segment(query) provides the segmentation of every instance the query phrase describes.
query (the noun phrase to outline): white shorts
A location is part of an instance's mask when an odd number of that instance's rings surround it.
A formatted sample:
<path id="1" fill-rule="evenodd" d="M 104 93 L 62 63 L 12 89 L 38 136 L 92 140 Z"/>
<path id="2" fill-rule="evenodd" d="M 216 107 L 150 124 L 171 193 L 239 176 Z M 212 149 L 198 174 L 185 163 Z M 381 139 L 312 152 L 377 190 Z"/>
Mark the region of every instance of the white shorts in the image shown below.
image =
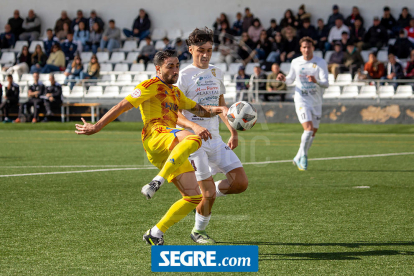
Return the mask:
<path id="1" fill-rule="evenodd" d="M 315 106 L 311 106 L 301 103 L 296 103 L 295 106 L 297 115 L 300 122 L 302 124 L 306 122 L 312 121 L 314 129 L 315 128 L 319 128 L 320 121 L 322 116 L 322 107 L 321 105 Z"/>
<path id="2" fill-rule="evenodd" d="M 201 181 L 206 179 L 218 173 L 222 173 L 226 174 L 231 171 L 242 166 L 241 162 L 235 153 L 222 141 L 221 137 L 215 137 L 206 141 L 203 140 L 202 146 L 195 152 L 189 156 L 189 160 L 193 167 L 196 175 L 197 181 Z"/>

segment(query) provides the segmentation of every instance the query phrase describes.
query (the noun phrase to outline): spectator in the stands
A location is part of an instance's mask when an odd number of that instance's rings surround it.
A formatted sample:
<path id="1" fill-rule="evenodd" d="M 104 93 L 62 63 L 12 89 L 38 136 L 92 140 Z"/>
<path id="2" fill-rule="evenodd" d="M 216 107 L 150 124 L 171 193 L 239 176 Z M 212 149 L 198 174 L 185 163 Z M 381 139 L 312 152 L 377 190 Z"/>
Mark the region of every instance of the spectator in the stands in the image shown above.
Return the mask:
<path id="1" fill-rule="evenodd" d="M 219 44 L 224 43 L 225 38 L 227 38 L 232 39 L 233 34 L 233 30 L 228 27 L 227 22 L 222 22 L 221 26 L 221 30 L 219 34 L 218 35 L 218 40 Z"/>
<path id="2" fill-rule="evenodd" d="M 277 32 L 280 32 L 281 29 L 280 28 L 277 24 L 276 20 L 275 19 L 271 19 L 270 24 L 270 26 L 267 30 L 267 35 L 269 39 L 273 42 L 274 40 L 274 38 Z"/>
<path id="3" fill-rule="evenodd" d="M 323 19 L 319 18 L 317 22 L 318 25 L 316 29 L 316 34 L 317 48 L 320 50 L 324 51 L 325 49 L 325 44 L 327 41 L 329 35 L 329 31 L 328 27 L 324 24 Z"/>
<path id="4" fill-rule="evenodd" d="M 317 32 L 314 26 L 311 25 L 310 22 L 309 18 L 305 18 L 302 22 L 302 28 L 300 29 L 299 30 L 297 35 L 299 39 L 299 40 L 304 37 L 307 36 L 315 40 L 317 39 Z"/>
<path id="5" fill-rule="evenodd" d="M 104 31 L 100 46 L 101 50 L 104 50 L 106 47 L 109 52 L 112 52 L 114 48 L 119 48 L 121 44 L 120 37 L 121 34 L 120 29 L 115 26 L 115 22 L 112 18 L 109 22 L 109 24 L 108 28 Z"/>
<path id="6" fill-rule="evenodd" d="M 249 38 L 249 36 L 247 32 L 243 32 L 242 34 L 242 38 L 239 42 L 239 44 L 237 52 L 238 57 L 243 60 L 244 65 L 245 64 L 249 63 L 252 58 L 254 57 L 254 53 L 253 51 L 255 47 L 255 43 Z"/>
<path id="7" fill-rule="evenodd" d="M 311 14 L 307 12 L 306 12 L 304 3 L 299 7 L 298 12 L 298 13 L 296 17 L 295 27 L 299 29 L 301 29 L 303 26 L 303 21 L 306 19 L 308 19 L 310 23 Z"/>
<path id="8" fill-rule="evenodd" d="M 346 20 L 345 21 L 345 25 L 346 25 L 351 29 L 354 25 L 355 22 L 358 18 L 361 21 L 362 27 L 364 23 L 364 21 L 361 15 L 360 16 L 359 8 L 356 6 L 355 5 L 352 9 L 352 14 L 348 16 Z"/>
<path id="9" fill-rule="evenodd" d="M 410 21 L 412 17 L 410 13 L 409 12 L 407 7 L 403 7 L 402 10 L 402 11 L 397 22 L 399 29 L 405 28 L 405 27 L 409 26 Z"/>
<path id="10" fill-rule="evenodd" d="M 385 69 L 384 75 L 382 79 L 390 80 L 394 80 L 403 79 L 404 77 L 404 71 L 402 66 L 399 62 L 398 63 L 394 54 L 390 53 L 389 55 L 388 53 L 388 61 L 387 65 Z M 391 82 L 391 85 L 393 85 L 395 89 L 398 87 L 399 83 L 395 82 Z"/>
<path id="11" fill-rule="evenodd" d="M 409 26 L 406 27 L 405 30 L 407 33 L 407 37 L 408 39 L 412 44 L 414 48 L 414 18 L 411 18 L 409 25 Z"/>
<path id="12" fill-rule="evenodd" d="M 43 106 L 43 101 L 40 97 L 44 95 L 45 89 L 43 83 L 39 81 L 39 73 L 34 71 L 33 76 L 33 84 L 29 86 L 28 93 L 28 101 L 21 105 L 20 104 L 19 110 L 19 114 L 18 118 L 13 122 L 17 123 L 21 122 L 20 118 L 24 114 L 29 114 L 32 106 L 34 111 L 33 114 L 30 114 L 32 117 L 32 123 L 37 123 L 38 121 L 38 114 L 39 108 Z"/>
<path id="13" fill-rule="evenodd" d="M 47 29 L 47 33 L 46 31 L 47 36 L 43 41 L 45 51 L 46 55 L 50 55 L 53 45 L 54 45 L 60 42 L 59 41 L 58 38 L 54 36 L 52 29 Z"/>
<path id="14" fill-rule="evenodd" d="M 349 33 L 347 32 L 343 32 L 341 36 L 341 38 L 340 42 L 342 46 L 342 51 L 346 51 L 347 45 L 348 44 L 350 40 L 349 39 Z"/>
<path id="15" fill-rule="evenodd" d="M 69 24 L 65 22 L 64 24 L 63 22 L 63 29 L 59 31 L 56 35 L 56 36 L 60 42 L 61 43 L 62 43 L 66 40 L 67 36 L 71 31 L 70 29 L 70 25 Z"/>
<path id="16" fill-rule="evenodd" d="M 369 55 L 369 59 L 367 63 L 366 63 L 363 70 L 368 72 L 368 74 L 367 78 L 372 79 L 379 79 L 383 76 L 385 72 L 385 68 L 383 63 L 379 61 L 378 61 L 376 52 L 371 52 Z"/>
<path id="17" fill-rule="evenodd" d="M 175 46 L 175 50 L 177 53 L 177 54 L 179 61 L 181 61 L 186 60 L 190 58 L 190 54 L 188 50 L 188 48 L 185 42 L 182 41 L 181 38 L 177 38 L 176 41 Z"/>
<path id="18" fill-rule="evenodd" d="M 164 37 L 163 40 L 164 46 L 163 51 L 168 50 L 174 50 L 174 47 L 171 42 L 168 38 L 169 37 Z"/>
<path id="19" fill-rule="evenodd" d="M 378 51 L 383 47 L 381 46 L 387 45 L 388 41 L 388 35 L 387 31 L 384 27 L 380 25 L 380 22 L 379 17 L 375 16 L 373 26 L 369 28 L 364 37 L 364 43 L 362 47 L 365 51 L 365 49 L 369 49 L 375 47 L 379 50 Z"/>
<path id="20" fill-rule="evenodd" d="M 272 50 L 272 44 L 270 40 L 269 40 L 267 36 L 267 32 L 263 29 L 261 32 L 259 40 L 257 42 L 257 46 L 255 50 L 257 53 L 257 58 L 261 61 L 267 60 L 266 59 Z"/>
<path id="21" fill-rule="evenodd" d="M 289 26 L 290 27 L 288 27 L 284 29 L 285 35 L 284 34 L 285 39 L 284 50 L 281 54 L 280 57 L 281 62 L 291 62 L 292 60 L 300 55 L 299 42 L 298 38 L 296 36 L 295 30 L 294 28 Z M 283 31 L 282 34 L 283 36 Z"/>
<path id="22" fill-rule="evenodd" d="M 54 33 L 57 35 L 58 33 L 64 29 L 64 23 L 67 23 L 69 27 L 70 26 L 72 22 L 68 16 L 66 11 L 62 11 L 61 14 L 61 18 L 60 18 L 56 21 L 54 29 Z"/>
<path id="23" fill-rule="evenodd" d="M 393 38 L 396 31 L 397 22 L 395 18 L 393 16 L 390 11 L 390 8 L 387 6 L 386 5 L 383 9 L 383 16 L 382 16 L 380 24 L 386 29 L 387 29 L 388 34 Z"/>
<path id="24" fill-rule="evenodd" d="M 357 69 L 361 68 L 364 64 L 363 58 L 355 45 L 351 43 L 348 43 L 347 48 L 344 54 L 344 70 L 350 71 L 349 72 L 354 76 L 357 71 Z"/>
<path id="25" fill-rule="evenodd" d="M 261 24 L 260 20 L 257 18 L 253 20 L 253 25 L 249 27 L 248 32 L 248 34 L 251 40 L 255 43 L 257 43 L 260 38 L 261 34 L 261 33 L 264 29 L 262 25 Z"/>
<path id="26" fill-rule="evenodd" d="M 67 38 L 67 40 L 62 43 L 60 47 L 64 54 L 65 60 L 66 58 L 66 63 L 74 59 L 75 54 L 77 51 L 77 45 L 78 44 L 74 43 L 73 38 L 74 37 L 73 33 L 68 33 Z M 65 64 L 62 66 L 64 67 L 67 65 Z"/>
<path id="27" fill-rule="evenodd" d="M 104 29 L 104 25 L 105 25 L 104 21 L 99 17 L 98 18 L 97 14 L 95 10 L 92 10 L 90 13 L 90 17 L 88 21 L 88 25 L 89 27 L 88 31 L 91 32 L 93 31 L 93 27 L 94 23 L 98 23 L 101 29 Z"/>
<path id="28" fill-rule="evenodd" d="M 363 39 L 365 35 L 366 30 L 365 29 L 361 24 L 362 24 L 361 20 L 357 19 L 358 20 L 355 20 L 354 26 L 351 30 L 351 41 L 357 45 L 358 49 L 358 51 L 362 51 L 363 41 Z"/>
<path id="29" fill-rule="evenodd" d="M 139 63 L 144 63 L 146 67 L 148 63 L 148 62 L 152 60 L 156 52 L 156 50 L 153 44 L 152 43 L 150 35 L 145 38 L 145 41 L 146 45 L 142 48 L 140 53 L 138 56 L 136 61 Z"/>
<path id="30" fill-rule="evenodd" d="M 16 41 L 15 36 L 11 30 L 11 26 L 8 24 L 6 24 L 5 27 L 5 32 L 0 34 L 0 49 L 6 49 L 14 47 L 15 41 Z"/>
<path id="31" fill-rule="evenodd" d="M 250 75 L 245 74 L 245 68 L 244 66 L 240 66 L 238 70 L 238 73 L 236 77 L 236 91 L 240 92 L 240 91 L 249 89 L 250 86 L 249 85 Z"/>
<path id="32" fill-rule="evenodd" d="M 73 40 L 77 45 L 77 50 L 81 53 L 86 45 L 87 41 L 89 41 L 90 35 L 89 30 L 88 30 L 83 22 L 79 22 L 79 27 L 77 31 L 75 31 Z"/>
<path id="33" fill-rule="evenodd" d="M 268 83 L 267 81 L 266 85 L 266 91 L 271 92 L 285 90 L 288 88 L 284 82 L 276 81 L 278 76 L 281 72 L 284 76 L 285 74 L 286 73 L 280 71 L 280 67 L 278 63 L 273 63 L 271 69 L 272 72 L 268 75 L 267 76 Z M 285 93 L 279 93 L 277 94 L 281 96 L 281 101 L 285 101 Z M 264 94 L 264 99 L 265 101 L 269 101 L 269 94 Z"/>
<path id="34" fill-rule="evenodd" d="M 22 26 L 24 21 L 23 18 L 20 17 L 20 13 L 19 10 L 15 10 L 13 15 L 14 16 L 8 19 L 8 23 L 11 27 L 11 30 L 15 36 L 16 40 L 18 39 L 20 35 L 23 31 L 23 27 Z"/>
<path id="35" fill-rule="evenodd" d="M 4 100 L 2 101 L 2 97 L 3 91 L 1 91 L 1 84 L 0 87 L 0 109 L 2 112 L 3 119 L 3 123 L 9 123 L 13 121 L 9 118 L 9 111 L 11 108 L 15 108 L 18 106 L 19 102 L 19 96 L 20 90 L 19 85 L 14 82 L 13 80 L 13 76 L 10 74 L 7 75 L 7 80 L 8 84 L 4 88 Z"/>
<path id="36" fill-rule="evenodd" d="M 82 70 L 80 73 L 80 79 L 96 79 L 99 77 L 100 71 L 100 64 L 99 64 L 97 56 L 94 54 L 93 54 L 90 61 L 88 65 L 87 71 L 85 72 Z"/>
<path id="37" fill-rule="evenodd" d="M 279 32 L 278 32 L 275 34 L 274 41 L 272 44 L 272 50 L 268 56 L 266 60 L 267 62 L 272 63 L 280 63 L 280 55 L 283 51 L 284 53 L 284 40 L 281 33 Z"/>
<path id="38" fill-rule="evenodd" d="M 222 62 L 226 62 L 228 65 L 233 62 L 236 49 L 236 45 L 234 43 L 233 39 L 231 39 L 228 37 L 223 37 L 223 39 L 220 44 L 218 49 L 220 53 L 220 61 Z"/>
<path id="39" fill-rule="evenodd" d="M 399 31 L 399 37 L 398 37 L 393 45 L 389 45 L 388 52 L 393 54 L 397 57 L 401 59 L 403 59 L 407 58 L 410 54 L 411 50 L 414 48 L 411 43 L 406 36 L 404 28 Z"/>
<path id="40" fill-rule="evenodd" d="M 133 37 L 137 38 L 140 40 L 146 39 L 145 38 L 150 35 L 151 20 L 150 20 L 148 15 L 144 9 L 140 9 L 139 14 L 139 16 L 135 19 L 131 30 L 124 28 L 123 31 L 126 37 Z"/>
<path id="41" fill-rule="evenodd" d="M 85 24 L 87 30 L 88 28 L 89 30 L 88 19 L 83 16 L 83 12 L 82 10 L 78 10 L 77 12 L 77 16 L 74 20 L 73 18 L 70 28 L 72 32 L 74 32 L 79 29 L 79 23 L 82 22 Z"/>
<path id="42" fill-rule="evenodd" d="M 253 91 L 259 90 L 260 91 L 265 91 L 266 89 L 266 84 L 267 82 L 262 80 L 267 80 L 267 78 L 266 74 L 263 73 L 260 67 L 261 66 L 255 66 L 253 70 L 254 72 L 255 73 L 251 75 L 250 80 L 250 86 L 251 86 Z"/>
<path id="43" fill-rule="evenodd" d="M 406 73 L 405 78 L 410 79 L 414 79 L 414 50 L 412 50 L 410 54 L 410 61 L 408 62 L 407 63 L 405 70 Z"/>
<path id="44" fill-rule="evenodd" d="M 43 52 L 42 47 L 39 45 L 38 44 L 35 48 L 35 52 L 32 54 L 31 58 L 31 62 L 30 73 L 39 72 L 41 71 L 46 64 L 47 59 L 48 59 L 47 55 Z"/>
<path id="45" fill-rule="evenodd" d="M 70 63 L 69 64 L 64 73 L 64 74 L 66 77 L 66 79 L 64 83 L 66 86 L 69 82 L 69 84 L 71 90 L 76 83 L 76 80 L 80 80 L 81 79 L 80 75 L 84 68 L 80 56 L 75 56 L 74 60 Z"/>
<path id="46" fill-rule="evenodd" d="M 253 15 L 248 7 L 246 7 L 245 10 L 245 15 L 243 19 L 242 26 L 242 32 L 247 32 L 249 28 L 249 27 L 253 25 L 254 16 Z"/>
<path id="47" fill-rule="evenodd" d="M 225 13 L 221 13 L 220 16 L 221 17 L 218 17 L 213 25 L 214 33 L 214 43 L 216 44 L 220 44 L 222 39 L 222 36 L 224 36 L 228 34 L 230 35 L 232 34 L 232 30 L 230 29 L 229 24 L 227 17 Z"/>
<path id="48" fill-rule="evenodd" d="M 30 69 L 32 63 L 31 62 L 32 58 L 31 55 L 28 50 L 28 46 L 23 46 L 21 53 L 18 56 L 16 61 L 13 66 L 8 67 L 6 66 L 2 67 L 3 71 L 6 71 L 7 74 L 11 74 L 16 73 L 20 76 L 25 73 L 28 73 Z"/>
<path id="49" fill-rule="evenodd" d="M 325 50 L 327 51 L 332 49 L 334 44 L 336 41 L 340 41 L 342 38 L 342 33 L 345 32 L 349 33 L 349 29 L 344 23 L 343 25 L 343 21 L 341 18 L 337 18 L 335 22 L 335 26 L 331 28 L 329 33 L 328 40 L 325 44 Z"/>
<path id="50" fill-rule="evenodd" d="M 243 25 L 242 15 L 239 11 L 236 15 L 236 21 L 234 21 L 233 26 L 233 32 L 235 35 L 236 36 L 241 36 L 242 32 L 242 23 Z"/>
<path id="51" fill-rule="evenodd" d="M 287 9 L 284 14 L 284 18 L 280 21 L 280 27 L 283 29 L 289 26 L 295 28 L 296 28 L 297 22 L 295 18 L 291 9 Z"/>
<path id="52" fill-rule="evenodd" d="M 46 87 L 45 88 L 45 97 L 43 101 L 44 106 L 46 110 L 46 114 L 44 120 L 41 122 L 47 122 L 50 120 L 50 116 L 53 116 L 53 109 L 59 109 L 62 103 L 62 88 L 61 84 L 57 83 L 53 74 L 50 74 L 49 77 L 50 85 Z"/>
<path id="53" fill-rule="evenodd" d="M 327 23 L 328 28 L 330 29 L 336 25 L 336 21 L 337 19 L 341 19 L 343 23 L 344 19 L 344 16 L 339 12 L 339 8 L 338 5 L 334 4 L 332 8 L 333 13 L 329 16 Z"/>
<path id="54" fill-rule="evenodd" d="M 222 28 L 222 23 L 227 23 L 227 26 L 229 26 L 229 22 L 225 13 L 221 13 L 220 16 L 221 17 L 217 17 L 213 25 L 214 32 L 220 32 Z"/>
<path id="55" fill-rule="evenodd" d="M 41 27 L 41 23 L 40 20 L 34 12 L 33 10 L 29 10 L 28 15 L 28 16 L 24 21 L 22 26 L 23 28 L 23 33 L 20 34 L 19 39 L 21 40 L 25 40 L 30 41 L 37 40 L 40 34 Z"/>
<path id="56" fill-rule="evenodd" d="M 45 66 L 44 66 L 40 72 L 43 74 L 60 71 L 64 71 L 65 69 L 66 64 L 65 55 L 61 48 L 60 44 L 56 44 L 52 47 L 52 51 L 50 54 Z"/>
<path id="57" fill-rule="evenodd" d="M 86 45 L 84 46 L 84 50 L 87 51 L 92 51 L 95 55 L 97 52 L 102 38 L 102 34 L 103 32 L 100 26 L 96 21 L 93 25 L 93 30 L 90 32 L 88 41 L 86 41 Z"/>
<path id="58" fill-rule="evenodd" d="M 333 74 L 335 79 L 336 79 L 344 63 L 344 53 L 342 50 L 342 46 L 341 42 L 337 41 L 334 45 L 334 51 L 331 55 L 329 59 L 328 66 L 328 71 L 332 74 Z"/>

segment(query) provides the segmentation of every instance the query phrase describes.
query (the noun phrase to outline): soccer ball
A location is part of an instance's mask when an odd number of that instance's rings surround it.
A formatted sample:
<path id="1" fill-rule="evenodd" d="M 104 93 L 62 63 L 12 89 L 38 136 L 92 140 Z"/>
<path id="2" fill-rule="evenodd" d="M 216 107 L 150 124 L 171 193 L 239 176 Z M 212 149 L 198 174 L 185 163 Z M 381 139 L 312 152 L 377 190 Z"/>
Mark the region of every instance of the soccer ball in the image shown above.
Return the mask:
<path id="1" fill-rule="evenodd" d="M 255 108 L 249 103 L 245 101 L 242 101 L 235 103 L 230 107 L 227 115 L 229 123 L 234 129 L 243 131 L 251 129 L 255 124 L 257 120 L 257 112 Z"/>

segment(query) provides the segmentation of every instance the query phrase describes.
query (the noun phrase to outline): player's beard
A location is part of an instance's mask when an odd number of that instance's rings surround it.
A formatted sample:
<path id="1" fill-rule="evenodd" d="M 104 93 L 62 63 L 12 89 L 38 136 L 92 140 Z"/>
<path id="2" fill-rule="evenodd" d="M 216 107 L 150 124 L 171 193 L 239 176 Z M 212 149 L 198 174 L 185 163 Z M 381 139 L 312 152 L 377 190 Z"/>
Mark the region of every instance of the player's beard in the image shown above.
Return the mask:
<path id="1" fill-rule="evenodd" d="M 175 74 L 168 77 L 165 77 L 165 78 L 164 82 L 171 85 L 176 83 L 178 79 L 178 74 Z"/>

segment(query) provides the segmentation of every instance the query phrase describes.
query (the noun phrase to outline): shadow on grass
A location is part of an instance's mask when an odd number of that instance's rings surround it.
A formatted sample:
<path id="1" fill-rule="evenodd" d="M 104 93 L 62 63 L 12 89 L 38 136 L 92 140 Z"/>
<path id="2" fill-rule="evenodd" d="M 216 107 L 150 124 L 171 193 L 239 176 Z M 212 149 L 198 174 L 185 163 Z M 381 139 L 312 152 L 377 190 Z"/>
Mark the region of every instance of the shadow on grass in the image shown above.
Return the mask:
<path id="1" fill-rule="evenodd" d="M 414 246 L 414 242 L 412 241 L 387 242 L 366 242 L 342 243 L 285 243 L 269 242 L 239 241 L 237 242 L 216 242 L 219 244 L 243 245 L 264 245 L 287 246 L 339 246 L 351 248 L 359 248 L 365 246 Z"/>

